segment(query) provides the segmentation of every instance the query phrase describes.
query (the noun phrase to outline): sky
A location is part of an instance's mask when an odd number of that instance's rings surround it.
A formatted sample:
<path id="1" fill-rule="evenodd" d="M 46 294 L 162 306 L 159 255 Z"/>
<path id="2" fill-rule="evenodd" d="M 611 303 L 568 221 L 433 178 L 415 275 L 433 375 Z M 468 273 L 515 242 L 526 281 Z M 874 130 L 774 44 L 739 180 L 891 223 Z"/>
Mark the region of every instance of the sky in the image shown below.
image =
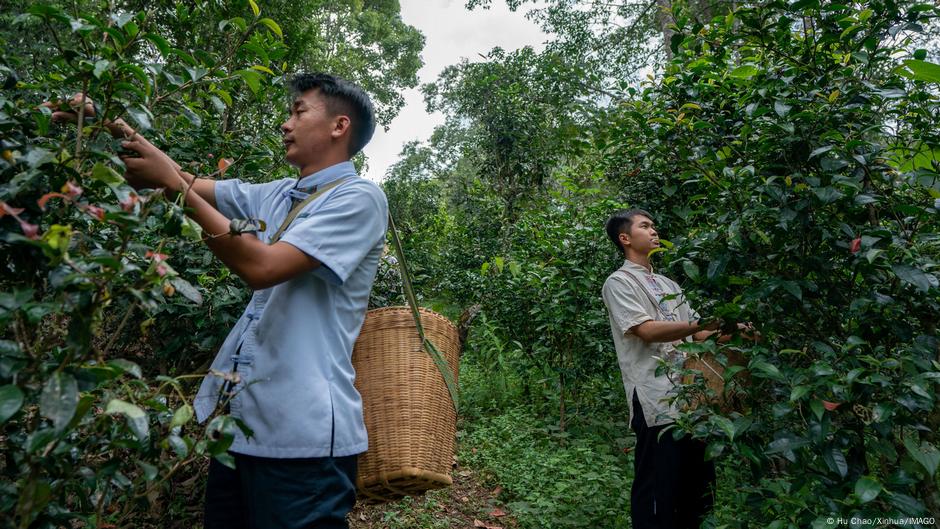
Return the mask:
<path id="1" fill-rule="evenodd" d="M 425 65 L 418 71 L 419 87 L 404 91 L 405 105 L 386 131 L 378 126 L 373 138 L 364 150 L 368 158 L 368 170 L 363 175 L 375 181 L 381 181 L 389 167 L 395 163 L 404 144 L 412 140 L 427 140 L 436 126 L 444 122 L 444 116 L 439 113 L 428 114 L 419 88 L 421 84 L 435 81 L 444 68 L 467 57 L 471 62 L 481 61 L 479 54 L 485 54 L 497 46 L 509 51 L 529 45 L 541 50 L 547 37 L 535 23 L 525 18 L 523 11 L 511 12 L 502 0 L 493 0 L 489 10 L 479 8 L 469 11 L 464 7 L 466 0 L 401 0 L 401 15 L 403 20 L 423 33 L 426 40 L 422 56 Z"/>

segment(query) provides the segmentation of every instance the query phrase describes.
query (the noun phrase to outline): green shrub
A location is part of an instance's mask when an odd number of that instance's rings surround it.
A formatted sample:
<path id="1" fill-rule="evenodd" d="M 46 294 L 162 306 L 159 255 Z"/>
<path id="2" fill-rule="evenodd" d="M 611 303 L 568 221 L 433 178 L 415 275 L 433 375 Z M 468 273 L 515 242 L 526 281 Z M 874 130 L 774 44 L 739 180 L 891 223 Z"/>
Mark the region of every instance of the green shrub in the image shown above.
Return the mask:
<path id="1" fill-rule="evenodd" d="M 459 458 L 463 464 L 484 470 L 503 488 L 509 499 L 507 505 L 523 528 L 552 528 L 575 527 L 618 528 L 629 527 L 629 503 L 632 461 L 624 452 L 625 447 L 611 442 L 596 434 L 591 436 L 558 435 L 557 425 L 547 426 L 524 408 L 514 407 L 494 417 L 484 417 L 465 423 L 461 432 Z"/>

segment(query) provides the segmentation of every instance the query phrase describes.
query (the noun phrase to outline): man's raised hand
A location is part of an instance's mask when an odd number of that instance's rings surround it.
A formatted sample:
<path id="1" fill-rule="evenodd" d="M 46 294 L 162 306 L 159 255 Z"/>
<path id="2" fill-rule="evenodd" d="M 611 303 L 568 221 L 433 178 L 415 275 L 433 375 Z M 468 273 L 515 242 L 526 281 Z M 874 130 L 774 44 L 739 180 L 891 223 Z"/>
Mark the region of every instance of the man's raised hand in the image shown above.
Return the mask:
<path id="1" fill-rule="evenodd" d="M 135 154 L 123 154 L 121 158 L 127 169 L 125 177 L 130 185 L 137 189 L 144 188 L 169 188 L 173 190 L 180 191 L 185 183 L 179 173 L 180 166 L 162 151 L 138 134 L 133 139 L 122 142 L 122 148 Z"/>

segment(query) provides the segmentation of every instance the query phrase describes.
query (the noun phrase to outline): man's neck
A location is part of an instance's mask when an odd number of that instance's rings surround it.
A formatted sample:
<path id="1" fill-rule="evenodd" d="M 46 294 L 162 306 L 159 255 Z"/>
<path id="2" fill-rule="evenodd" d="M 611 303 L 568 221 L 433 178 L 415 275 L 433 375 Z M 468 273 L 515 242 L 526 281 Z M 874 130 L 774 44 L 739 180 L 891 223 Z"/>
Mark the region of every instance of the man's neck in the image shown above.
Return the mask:
<path id="1" fill-rule="evenodd" d="M 349 161 L 349 157 L 335 156 L 317 159 L 317 161 L 306 164 L 299 168 L 299 173 L 298 178 L 304 178 L 329 167 L 344 162 Z"/>
<path id="2" fill-rule="evenodd" d="M 626 253 L 626 259 L 632 262 L 645 268 L 646 270 L 651 272 L 652 270 L 648 254 L 645 254 L 628 250 Z"/>

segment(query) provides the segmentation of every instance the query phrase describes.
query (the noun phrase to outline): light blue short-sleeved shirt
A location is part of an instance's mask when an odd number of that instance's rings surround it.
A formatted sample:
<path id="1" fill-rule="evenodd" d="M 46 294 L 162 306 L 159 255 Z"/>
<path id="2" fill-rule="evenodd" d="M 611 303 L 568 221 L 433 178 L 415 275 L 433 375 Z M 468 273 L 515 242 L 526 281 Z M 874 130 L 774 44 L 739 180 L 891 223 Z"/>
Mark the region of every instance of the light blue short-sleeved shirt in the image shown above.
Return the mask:
<path id="1" fill-rule="evenodd" d="M 239 434 L 230 450 L 242 454 L 275 458 L 294 458 L 354 455 L 368 448 L 360 395 L 353 385 L 355 376 L 351 361 L 352 349 L 363 322 L 369 295 L 385 241 L 388 213 L 386 197 L 377 184 L 357 176 L 352 162 L 343 162 L 298 180 L 286 179 L 260 184 L 248 184 L 234 179 L 215 183 L 217 208 L 228 218 L 251 218 L 265 220 L 267 231 L 256 234 L 267 243 L 287 216 L 292 205 L 289 193 L 324 185 L 343 177 L 347 179 L 306 206 L 280 239 L 323 263 L 314 270 L 267 289 L 255 291 L 248 306 L 224 342 L 211 368 L 224 374 L 237 370 L 239 375 L 230 404 L 231 414 L 243 420 L 253 432 L 251 439 Z M 210 416 L 218 405 L 225 381 L 219 376 L 209 375 L 202 383 L 194 404 L 199 422 Z"/>

